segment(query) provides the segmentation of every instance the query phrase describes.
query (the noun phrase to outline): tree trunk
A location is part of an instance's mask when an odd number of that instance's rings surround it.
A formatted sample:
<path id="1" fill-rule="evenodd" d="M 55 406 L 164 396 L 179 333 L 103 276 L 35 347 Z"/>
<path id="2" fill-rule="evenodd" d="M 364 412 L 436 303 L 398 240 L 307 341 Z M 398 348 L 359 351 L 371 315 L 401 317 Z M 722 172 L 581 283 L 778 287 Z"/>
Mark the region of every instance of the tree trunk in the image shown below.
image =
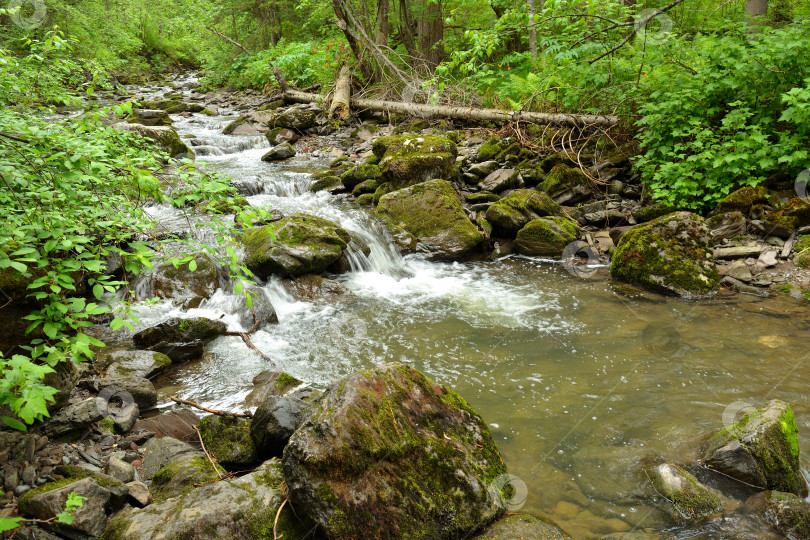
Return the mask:
<path id="1" fill-rule="evenodd" d="M 552 124 L 583 127 L 608 127 L 618 124 L 619 118 L 614 116 L 584 115 L 558 113 L 554 114 L 517 111 L 507 112 L 496 109 L 481 109 L 465 107 L 445 106 L 434 106 L 410 103 L 352 98 L 350 104 L 352 109 L 363 109 L 372 111 L 401 113 L 423 117 L 443 117 L 467 120 L 502 122 L 514 122 L 519 121 L 540 124 Z M 284 99 L 293 102 L 311 103 L 323 100 L 321 95 L 287 89 L 284 93 Z"/>
<path id="2" fill-rule="evenodd" d="M 329 114 L 330 118 L 337 118 L 341 120 L 347 120 L 350 114 L 351 75 L 351 69 L 345 64 L 341 66 L 336 83 Z"/>
<path id="3" fill-rule="evenodd" d="M 360 70 L 365 80 L 372 83 L 377 82 L 377 73 L 376 66 L 373 59 L 366 58 L 364 54 L 364 49 L 357 38 L 357 34 L 353 29 L 352 23 L 349 19 L 348 14 L 344 9 L 341 0 L 333 0 L 333 8 L 338 20 L 338 27 L 342 30 L 356 60 Z"/>
<path id="4" fill-rule="evenodd" d="M 754 34 L 758 32 L 758 28 L 756 28 L 764 23 L 767 12 L 768 4 L 768 0 L 746 0 L 745 12 L 748 17 L 748 25 L 752 27 L 749 32 Z"/>
<path id="5" fill-rule="evenodd" d="M 389 4 L 389 0 L 377 0 L 375 35 L 375 42 L 379 45 L 387 45 L 390 31 L 390 22 L 389 15 L 390 9 Z"/>
<path id="6" fill-rule="evenodd" d="M 422 0 L 421 4 L 422 9 L 417 20 L 418 50 L 420 60 L 422 65 L 432 72 L 442 59 L 443 53 L 443 45 L 442 47 L 443 36 L 444 20 L 442 14 L 442 5 L 441 0 Z"/>
<path id="7" fill-rule="evenodd" d="M 527 12 L 529 21 L 529 46 L 532 57 L 536 59 L 538 57 L 537 50 L 537 37 L 535 17 L 536 12 L 535 5 L 535 0 L 527 0 L 528 6 Z"/>
<path id="8" fill-rule="evenodd" d="M 415 46 L 414 32 L 415 24 L 412 15 L 409 0 L 399 0 L 400 23 L 399 32 L 399 40 L 404 46 L 411 58 L 415 58 L 417 53 Z"/>

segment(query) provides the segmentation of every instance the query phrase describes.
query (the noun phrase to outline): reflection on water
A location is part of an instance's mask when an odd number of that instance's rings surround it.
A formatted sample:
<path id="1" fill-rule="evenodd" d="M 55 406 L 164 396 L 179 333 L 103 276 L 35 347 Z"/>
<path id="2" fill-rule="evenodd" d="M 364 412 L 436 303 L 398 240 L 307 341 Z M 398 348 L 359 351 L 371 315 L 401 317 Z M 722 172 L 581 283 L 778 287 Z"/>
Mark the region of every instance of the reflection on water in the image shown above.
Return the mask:
<path id="1" fill-rule="evenodd" d="M 604 268 L 587 280 L 571 275 L 558 264 L 521 258 L 463 264 L 437 263 L 396 255 L 389 240 L 364 211 L 334 196 L 308 193 L 310 161 L 300 156 L 288 164 L 269 164 L 258 161 L 264 149 L 246 145 L 240 151 L 207 156 L 213 167 L 253 186 L 249 202 L 290 212 L 304 211 L 332 219 L 359 236 L 373 249 L 362 269 L 336 278 L 352 291 L 351 298 L 329 306 L 293 300 L 277 280 L 265 286 L 279 314 L 280 322 L 253 335 L 252 342 L 274 360 L 277 368 L 318 386 L 363 368 L 389 361 L 405 362 L 459 391 L 489 423 L 511 473 L 526 482 L 529 497 L 522 510 L 548 515 L 576 538 L 591 538 L 622 531 L 647 531 L 673 538 L 766 537 L 765 524 L 734 516 L 695 529 L 677 524 L 652 489 L 640 462 L 654 456 L 678 463 L 694 463 L 702 438 L 722 428 L 725 416 L 776 397 L 791 402 L 799 426 L 801 451 L 808 455 L 810 426 L 807 383 L 810 310 L 792 300 L 735 296 L 697 303 L 632 292 L 611 283 Z M 210 344 L 207 357 L 169 376 L 163 395 L 180 390 L 187 397 L 210 407 L 241 410 L 253 377 L 268 366 L 236 337 L 223 337 Z M 221 318 L 233 329 L 241 328 L 234 298 L 222 291 L 187 315 Z M 179 129 L 213 145 L 227 119 L 196 117 L 177 123 Z M 141 313 L 144 327 L 181 312 L 164 303 Z"/>

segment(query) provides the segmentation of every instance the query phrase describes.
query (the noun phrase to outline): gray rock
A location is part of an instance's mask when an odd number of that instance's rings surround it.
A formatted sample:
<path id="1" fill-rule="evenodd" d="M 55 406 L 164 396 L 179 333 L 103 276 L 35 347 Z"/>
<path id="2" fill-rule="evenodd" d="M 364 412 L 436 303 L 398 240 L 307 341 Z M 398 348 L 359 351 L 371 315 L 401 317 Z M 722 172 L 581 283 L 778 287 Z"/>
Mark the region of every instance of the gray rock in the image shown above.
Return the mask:
<path id="1" fill-rule="evenodd" d="M 91 478 L 85 478 L 55 489 L 38 493 L 34 491 L 19 500 L 19 508 L 24 514 L 39 519 L 51 519 L 64 510 L 68 495 L 72 492 L 86 498 L 81 508 L 76 511 L 74 519 L 71 524 L 54 524 L 54 530 L 60 534 L 73 539 L 84 539 L 88 536 L 96 537 L 101 535 L 107 523 L 105 508 L 111 496 L 110 492 L 99 485 L 97 481 Z"/>
<path id="2" fill-rule="evenodd" d="M 99 409 L 96 398 L 89 398 L 80 402 L 69 405 L 59 411 L 43 424 L 42 428 L 42 432 L 50 438 L 58 438 L 79 430 L 88 428 L 94 423 L 102 419 L 104 416 L 103 412 Z"/>
<path id="3" fill-rule="evenodd" d="M 132 350 L 128 351 L 117 351 L 110 354 L 106 360 L 110 362 L 106 372 L 106 377 L 111 378 L 118 378 L 131 377 L 146 378 L 155 376 L 171 365 L 171 361 L 169 357 L 164 354 L 158 352 L 145 350 Z"/>
<path id="4" fill-rule="evenodd" d="M 193 454 L 182 454 L 174 459 L 167 465 L 156 472 L 152 478 L 150 490 L 156 501 L 161 502 L 167 499 L 188 493 L 196 486 L 217 482 L 226 472 L 218 464 L 216 470 L 207 457 Z"/>
<path id="5" fill-rule="evenodd" d="M 116 130 L 135 133 L 143 137 L 152 139 L 167 152 L 173 157 L 183 154 L 193 157 L 194 153 L 180 138 L 176 131 L 171 126 L 146 126 L 138 124 L 122 123 L 117 123 L 112 126 Z"/>
<path id="6" fill-rule="evenodd" d="M 709 227 L 713 245 L 721 244 L 726 239 L 731 239 L 746 233 L 746 217 L 740 211 L 737 211 L 713 215 L 707 222 Z"/>
<path id="7" fill-rule="evenodd" d="M 762 253 L 763 249 L 761 246 L 734 246 L 730 247 L 713 248 L 714 259 L 744 259 L 748 257 L 757 257 Z"/>
<path id="8" fill-rule="evenodd" d="M 17 468 L 7 463 L 3 468 L 4 474 L 4 487 L 3 485 L 5 491 L 13 491 L 19 484 L 19 474 Z"/>
<path id="9" fill-rule="evenodd" d="M 797 429 L 793 413 L 789 405 L 783 401 L 773 400 L 762 407 L 748 413 L 737 423 L 724 429 L 710 440 L 705 456 L 705 465 L 727 475 L 763 489 L 769 489 L 791 493 L 800 493 L 804 485 L 799 466 L 799 453 L 797 439 Z"/>
<path id="10" fill-rule="evenodd" d="M 141 410 L 149 409 L 157 404 L 157 393 L 152 382 L 144 377 L 132 376 L 126 376 L 122 377 L 107 377 L 99 379 L 88 379 L 84 380 L 79 383 L 80 387 L 97 393 L 101 392 L 108 387 L 115 387 L 131 395 L 134 401 Z M 141 351 L 154 355 L 161 355 L 150 351 Z"/>
<path id="11" fill-rule="evenodd" d="M 581 170 L 572 168 L 562 163 L 553 167 L 541 184 L 538 185 L 538 189 L 548 194 L 556 203 L 571 205 L 589 198 L 595 193 L 595 185 Z"/>
<path id="12" fill-rule="evenodd" d="M 110 540 L 142 540 L 174 538 L 251 538 L 272 537 L 272 526 L 279 507 L 283 500 L 278 488 L 284 480 L 277 459 L 264 464 L 254 472 L 235 479 L 221 481 L 193 489 L 186 494 L 151 504 L 141 509 L 126 509 L 111 519 L 104 537 Z M 283 539 L 292 540 L 307 537 L 314 525 L 299 512 L 300 520 L 286 507 L 279 515 L 278 530 L 285 531 Z"/>
<path id="13" fill-rule="evenodd" d="M 262 404 L 265 400 L 271 396 L 282 396 L 303 382 L 285 373 L 275 371 L 265 370 L 256 375 L 252 380 L 254 387 L 245 400 L 246 406 L 250 408 L 257 407 Z"/>
<path id="14" fill-rule="evenodd" d="M 29 466 L 24 468 L 21 475 L 22 484 L 26 484 L 31 486 L 35 485 L 37 476 L 36 470 L 33 466 Z"/>
<path id="15" fill-rule="evenodd" d="M 748 266 L 743 261 L 735 261 L 727 267 L 723 273 L 724 276 L 727 276 L 749 284 L 753 280 L 753 276 Z"/>
<path id="16" fill-rule="evenodd" d="M 257 287 L 250 287 L 248 292 L 252 295 L 252 307 L 248 308 L 247 304 L 244 297 L 240 297 L 239 310 L 240 323 L 245 329 L 249 329 L 258 323 L 257 329 L 269 324 L 273 324 L 278 323 L 278 316 L 267 294 L 263 288 Z"/>
<path id="17" fill-rule="evenodd" d="M 151 480 L 154 475 L 161 469 L 185 455 L 200 456 L 205 455 L 190 445 L 170 437 L 163 437 L 159 438 L 151 438 L 144 446 L 144 456 L 143 463 L 139 470 L 139 474 L 143 480 Z"/>
<path id="18" fill-rule="evenodd" d="M 492 479 L 507 473 L 487 426 L 462 398 L 446 387 L 434 384 L 417 371 L 403 364 L 393 362 L 334 382 L 322 397 L 307 409 L 306 417 L 291 438 L 283 453 L 284 475 L 292 498 L 300 508 L 322 526 L 328 536 L 341 536 L 341 531 L 361 531 L 366 538 L 391 537 L 449 538 L 468 535 L 502 515 L 506 506 L 504 490 L 492 486 Z"/>
<path id="19" fill-rule="evenodd" d="M 280 457 L 291 436 L 300 423 L 308 404 L 302 400 L 291 396 L 269 396 L 265 401 L 261 403 L 254 414 L 253 421 L 250 428 L 250 435 L 260 456 L 264 458 L 275 457 Z"/>
<path id="20" fill-rule="evenodd" d="M 479 163 L 470 166 L 469 171 L 478 178 L 484 178 L 494 172 L 498 169 L 498 162 L 494 160 L 490 160 Z"/>
<path id="21" fill-rule="evenodd" d="M 762 264 L 766 268 L 775 267 L 778 263 L 777 256 L 779 252 L 776 250 L 768 250 L 761 253 L 757 261 Z"/>
<path id="22" fill-rule="evenodd" d="M 150 298 L 156 296 L 160 298 L 190 298 L 199 297 L 207 299 L 213 295 L 217 289 L 223 286 L 227 279 L 225 272 L 210 254 L 203 252 L 197 252 L 192 255 L 197 268 L 192 272 L 187 264 L 176 267 L 170 263 L 166 263 L 156 266 L 155 270 L 144 276 L 142 281 L 145 286 L 143 296 Z"/>
<path id="23" fill-rule="evenodd" d="M 276 146 L 271 149 L 261 157 L 261 160 L 269 162 L 282 160 L 290 158 L 296 155 L 296 152 L 293 146 L 289 143 L 283 143 Z"/>
<path id="24" fill-rule="evenodd" d="M 138 431 L 141 430 L 154 433 L 158 438 L 163 437 L 168 437 L 184 441 L 197 441 L 195 426 L 199 423 L 200 419 L 194 412 L 188 409 L 180 409 L 137 421 L 132 430 Z"/>
<path id="25" fill-rule="evenodd" d="M 480 182 L 479 186 L 482 190 L 489 191 L 496 193 L 509 189 L 514 189 L 521 186 L 522 180 L 519 172 L 514 169 L 501 169 L 493 172 Z"/>
<path id="26" fill-rule="evenodd" d="M 46 405 L 50 414 L 65 405 L 70 397 L 79 378 L 78 370 L 75 364 L 71 361 L 62 361 L 53 366 L 54 371 L 45 375 L 42 383 L 58 390 L 54 397 L 54 402 L 50 402 Z"/>
<path id="27" fill-rule="evenodd" d="M 130 464 L 115 456 L 110 456 L 104 468 L 104 473 L 126 484 L 134 481 L 136 473 L 135 468 Z"/>
<path id="28" fill-rule="evenodd" d="M 294 130 L 298 132 L 302 132 L 314 126 L 317 115 L 317 111 L 295 108 L 291 108 L 273 117 L 271 127 L 279 127 Z"/>
<path id="29" fill-rule="evenodd" d="M 15 496 L 20 497 L 32 489 L 33 488 L 29 485 L 25 484 L 20 484 L 15 487 L 13 491 Z"/>
<path id="30" fill-rule="evenodd" d="M 183 362 L 201 356 L 204 344 L 222 334 L 227 330 L 227 326 L 221 321 L 215 321 L 200 317 L 183 319 L 175 318 L 160 324 L 135 333 L 133 339 L 136 346 L 163 353 L 174 362 Z"/>
<path id="31" fill-rule="evenodd" d="M 724 506 L 722 494 L 702 484 L 689 472 L 676 465 L 665 463 L 653 467 L 648 471 L 652 482 L 657 492 L 668 499 L 680 516 L 684 519 L 702 519 L 721 510 Z"/>
<path id="32" fill-rule="evenodd" d="M 137 481 L 132 481 L 125 484 L 129 490 L 130 501 L 136 505 L 134 506 L 142 507 L 146 506 L 152 502 L 152 497 L 148 487 L 143 482 Z"/>

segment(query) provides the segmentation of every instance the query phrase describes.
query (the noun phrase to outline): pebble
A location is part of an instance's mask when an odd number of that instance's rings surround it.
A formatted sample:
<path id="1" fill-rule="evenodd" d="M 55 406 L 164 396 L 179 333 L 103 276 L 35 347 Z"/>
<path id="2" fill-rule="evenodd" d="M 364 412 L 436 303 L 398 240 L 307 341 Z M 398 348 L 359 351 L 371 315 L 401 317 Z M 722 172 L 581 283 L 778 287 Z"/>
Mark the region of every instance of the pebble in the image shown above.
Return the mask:
<path id="1" fill-rule="evenodd" d="M 18 497 L 22 496 L 24 494 L 32 489 L 31 486 L 30 486 L 23 484 L 19 484 L 14 490 L 14 495 Z"/>
<path id="2" fill-rule="evenodd" d="M 61 461 L 63 465 L 70 465 L 72 461 L 71 461 L 70 457 L 66 456 L 63 456 Z"/>

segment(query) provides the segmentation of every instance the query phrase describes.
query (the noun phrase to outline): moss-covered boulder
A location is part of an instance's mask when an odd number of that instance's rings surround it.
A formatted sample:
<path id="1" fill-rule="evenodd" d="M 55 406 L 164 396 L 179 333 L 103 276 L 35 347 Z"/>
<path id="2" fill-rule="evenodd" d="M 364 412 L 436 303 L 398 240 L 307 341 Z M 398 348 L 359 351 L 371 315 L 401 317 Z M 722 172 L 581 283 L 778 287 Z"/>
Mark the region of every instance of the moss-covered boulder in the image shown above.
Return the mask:
<path id="1" fill-rule="evenodd" d="M 381 197 L 375 213 L 393 232 L 404 231 L 418 240 L 430 254 L 433 259 L 456 259 L 469 254 L 483 242 L 483 235 L 467 217 L 462 207 L 460 198 L 450 183 L 444 180 L 432 180 L 387 194 Z"/>
<path id="2" fill-rule="evenodd" d="M 708 228 L 705 220 L 696 214 L 685 212 L 676 212 L 633 227 L 621 237 L 611 262 L 610 272 L 613 278 L 666 294 L 685 296 L 705 296 L 713 294 L 718 290 L 720 278 L 715 265 Z"/>
<path id="3" fill-rule="evenodd" d="M 246 418 L 238 418 L 213 415 L 201 419 L 198 428 L 207 451 L 224 467 L 229 469 L 244 470 L 255 464 L 259 461 L 255 446 L 250 436 L 251 420 Z"/>
<path id="4" fill-rule="evenodd" d="M 157 266 L 151 274 L 144 277 L 149 290 L 146 294 L 147 297 L 171 298 L 184 298 L 195 297 L 210 298 L 218 288 L 225 283 L 226 277 L 224 272 L 216 261 L 208 254 L 204 252 L 197 252 L 192 255 L 192 260 L 187 263 L 176 266 L 171 263 L 165 263 Z"/>
<path id="5" fill-rule="evenodd" d="M 513 487 L 498 489 L 501 483 L 495 481 L 506 469 L 486 424 L 464 399 L 450 389 L 432 382 L 419 372 L 404 364 L 392 363 L 358 373 L 333 383 L 318 402 L 312 405 L 284 451 L 283 466 L 292 501 L 314 519 L 332 538 L 461 538 L 501 516 Z"/>
<path id="6" fill-rule="evenodd" d="M 172 122 L 167 112 L 159 109 L 137 109 L 133 109 L 133 114 L 127 117 L 125 121 L 132 123 L 140 124 L 148 126 L 171 126 Z"/>
<path id="7" fill-rule="evenodd" d="M 339 176 L 329 175 L 317 179 L 310 187 L 311 192 L 325 191 L 332 192 L 342 190 L 344 187 Z"/>
<path id="8" fill-rule="evenodd" d="M 383 177 L 383 182 L 390 182 L 394 188 L 398 189 L 429 180 L 448 178 L 457 156 L 457 146 L 451 141 L 441 137 L 406 134 L 404 135 L 393 135 L 377 139 L 373 145 L 374 155 L 380 159 L 379 167 Z"/>
<path id="9" fill-rule="evenodd" d="M 720 202 L 712 213 L 715 214 L 738 211 L 747 215 L 753 205 L 758 204 L 765 204 L 768 200 L 768 189 L 764 186 L 760 186 L 754 187 L 750 186 L 746 186 L 731 193 L 724 198 Z"/>
<path id="10" fill-rule="evenodd" d="M 183 319 L 175 318 L 135 333 L 133 339 L 136 346 L 140 348 L 163 353 L 174 362 L 181 362 L 199 357 L 202 353 L 204 344 L 225 333 L 227 327 L 225 323 L 200 317 Z"/>
<path id="11" fill-rule="evenodd" d="M 356 197 L 360 197 L 362 195 L 369 194 L 373 195 L 380 185 L 378 181 L 373 179 L 371 180 L 367 180 L 357 185 L 352 191 L 352 195 Z"/>
<path id="12" fill-rule="evenodd" d="M 288 142 L 285 142 L 271 148 L 268 152 L 261 156 L 261 161 L 270 162 L 283 160 L 296 156 L 296 149 Z"/>
<path id="13" fill-rule="evenodd" d="M 176 131 L 171 126 L 147 126 L 139 124 L 123 123 L 117 123 L 111 126 L 120 131 L 124 131 L 138 134 L 142 137 L 151 139 L 157 143 L 160 147 L 173 157 L 183 154 L 190 156 L 194 156 L 193 152 L 180 138 Z"/>
<path id="14" fill-rule="evenodd" d="M 308 403 L 296 396 L 268 396 L 256 409 L 250 431 L 250 435 L 260 457 L 281 457 L 282 453 L 290 438 L 300 423 Z"/>
<path id="15" fill-rule="evenodd" d="M 573 204 L 587 199 L 593 196 L 595 192 L 595 185 L 582 171 L 564 164 L 559 164 L 554 166 L 542 182 L 538 185 L 538 189 L 548 194 L 553 200 L 559 204 Z"/>
<path id="16" fill-rule="evenodd" d="M 512 514 L 502 518 L 488 527 L 482 532 L 474 536 L 473 540 L 515 540 L 519 539 L 556 540 L 564 540 L 572 538 L 551 521 L 527 514 Z"/>
<path id="17" fill-rule="evenodd" d="M 497 193 L 510 189 L 518 188 L 522 183 L 521 173 L 515 169 L 501 169 L 494 171 L 485 177 L 479 184 L 480 189 L 490 192 Z"/>
<path id="18" fill-rule="evenodd" d="M 648 474 L 657 492 L 671 502 L 678 515 L 684 519 L 702 519 L 721 510 L 725 507 L 722 495 L 715 490 L 699 482 L 696 477 L 684 469 L 674 464 L 664 463 L 651 468 Z"/>
<path id="19" fill-rule="evenodd" d="M 653 203 L 640 207 L 634 211 L 633 210 L 632 216 L 636 221 L 638 223 L 645 223 L 677 211 L 677 209 L 661 203 Z"/>
<path id="20" fill-rule="evenodd" d="M 216 482 L 219 478 L 219 474 L 225 474 L 225 470 L 218 466 L 216 471 L 211 463 L 205 456 L 186 454 L 156 472 L 152 480 L 150 490 L 154 498 L 158 502 L 190 492 L 196 486 Z"/>
<path id="21" fill-rule="evenodd" d="M 518 253 L 531 256 L 546 256 L 557 257 L 561 256 L 566 246 L 577 239 L 580 233 L 580 227 L 568 217 L 550 216 L 532 220 L 517 233 L 515 244 Z"/>
<path id="22" fill-rule="evenodd" d="M 292 540 L 306 537 L 315 525 L 301 512 L 294 513 L 288 504 L 278 513 L 285 496 L 281 493 L 283 481 L 280 462 L 276 459 L 265 463 L 254 472 L 240 477 L 207 484 L 191 490 L 184 494 L 153 503 L 143 509 L 127 508 L 110 519 L 102 537 L 106 540 L 146 540 L 172 538 L 227 538 L 234 539 L 245 538 L 270 539 L 274 537 L 273 528 L 275 522 L 277 537 Z"/>
<path id="23" fill-rule="evenodd" d="M 804 499 L 792 493 L 787 493 L 776 491 L 765 491 L 749 498 L 745 504 L 745 511 L 757 516 L 764 516 L 773 527 L 790 540 L 802 540 L 810 538 L 810 504 Z"/>
<path id="24" fill-rule="evenodd" d="M 272 275 L 293 276 L 322 272 L 339 259 L 351 240 L 351 234 L 333 222 L 319 217 L 302 214 L 294 214 L 267 226 L 255 229 L 243 237 L 246 253 L 245 264 L 258 277 L 265 279 Z"/>
<path id="25" fill-rule="evenodd" d="M 79 480 L 70 478 L 48 484 L 26 493 L 19 501 L 19 508 L 25 515 L 42 520 L 51 520 L 64 511 L 67 498 L 72 491 L 85 498 L 84 505 L 75 511 L 73 522 L 67 524 L 55 524 L 53 530 L 68 538 L 80 538 L 97 537 L 103 532 L 107 522 L 105 507 L 108 503 L 111 495 L 107 489 L 99 485 L 97 481 L 91 478 L 86 478 Z"/>
<path id="26" fill-rule="evenodd" d="M 492 137 L 479 147 L 477 154 L 477 162 L 483 162 L 493 160 L 509 145 L 508 141 L 497 137 Z"/>
<path id="27" fill-rule="evenodd" d="M 490 206 L 486 213 L 486 219 L 492 226 L 494 235 L 512 237 L 532 220 L 540 217 L 551 216 L 563 216 L 561 207 L 550 198 L 547 194 L 529 189 L 520 189 L 510 193 Z"/>
<path id="28" fill-rule="evenodd" d="M 779 208 L 775 213 L 776 216 L 791 218 L 795 218 L 795 226 L 802 227 L 810 224 L 810 205 L 805 198 L 794 197 Z"/>
<path id="29" fill-rule="evenodd" d="M 291 108 L 273 117 L 271 128 L 286 128 L 300 133 L 314 126 L 317 118 L 317 111 L 309 109 L 295 108 Z"/>
<path id="30" fill-rule="evenodd" d="M 556 166 L 562 164 L 570 167 L 575 165 L 574 161 L 570 157 L 565 154 L 555 153 L 557 154 L 552 154 L 542 159 L 539 165 L 540 169 L 544 172 L 547 173 L 552 170 Z"/>
<path id="31" fill-rule="evenodd" d="M 762 407 L 748 413 L 737 423 L 724 429 L 710 440 L 705 457 L 705 464 L 709 467 L 737 479 L 760 488 L 799 494 L 804 486 L 799 464 L 798 431 L 792 410 L 788 404 L 779 400 L 772 400 Z"/>
<path id="32" fill-rule="evenodd" d="M 359 164 L 349 169 L 340 175 L 340 179 L 342 183 L 347 189 L 352 190 L 357 186 L 366 181 L 371 180 L 378 180 L 382 177 L 382 173 L 380 169 L 377 165 L 367 164 Z"/>
<path id="33" fill-rule="evenodd" d="M 255 376 L 252 381 L 254 386 L 250 393 L 245 397 L 245 405 L 250 408 L 257 407 L 269 397 L 274 396 L 283 396 L 295 388 L 302 384 L 302 381 L 287 373 L 269 370 L 264 370 Z"/>

